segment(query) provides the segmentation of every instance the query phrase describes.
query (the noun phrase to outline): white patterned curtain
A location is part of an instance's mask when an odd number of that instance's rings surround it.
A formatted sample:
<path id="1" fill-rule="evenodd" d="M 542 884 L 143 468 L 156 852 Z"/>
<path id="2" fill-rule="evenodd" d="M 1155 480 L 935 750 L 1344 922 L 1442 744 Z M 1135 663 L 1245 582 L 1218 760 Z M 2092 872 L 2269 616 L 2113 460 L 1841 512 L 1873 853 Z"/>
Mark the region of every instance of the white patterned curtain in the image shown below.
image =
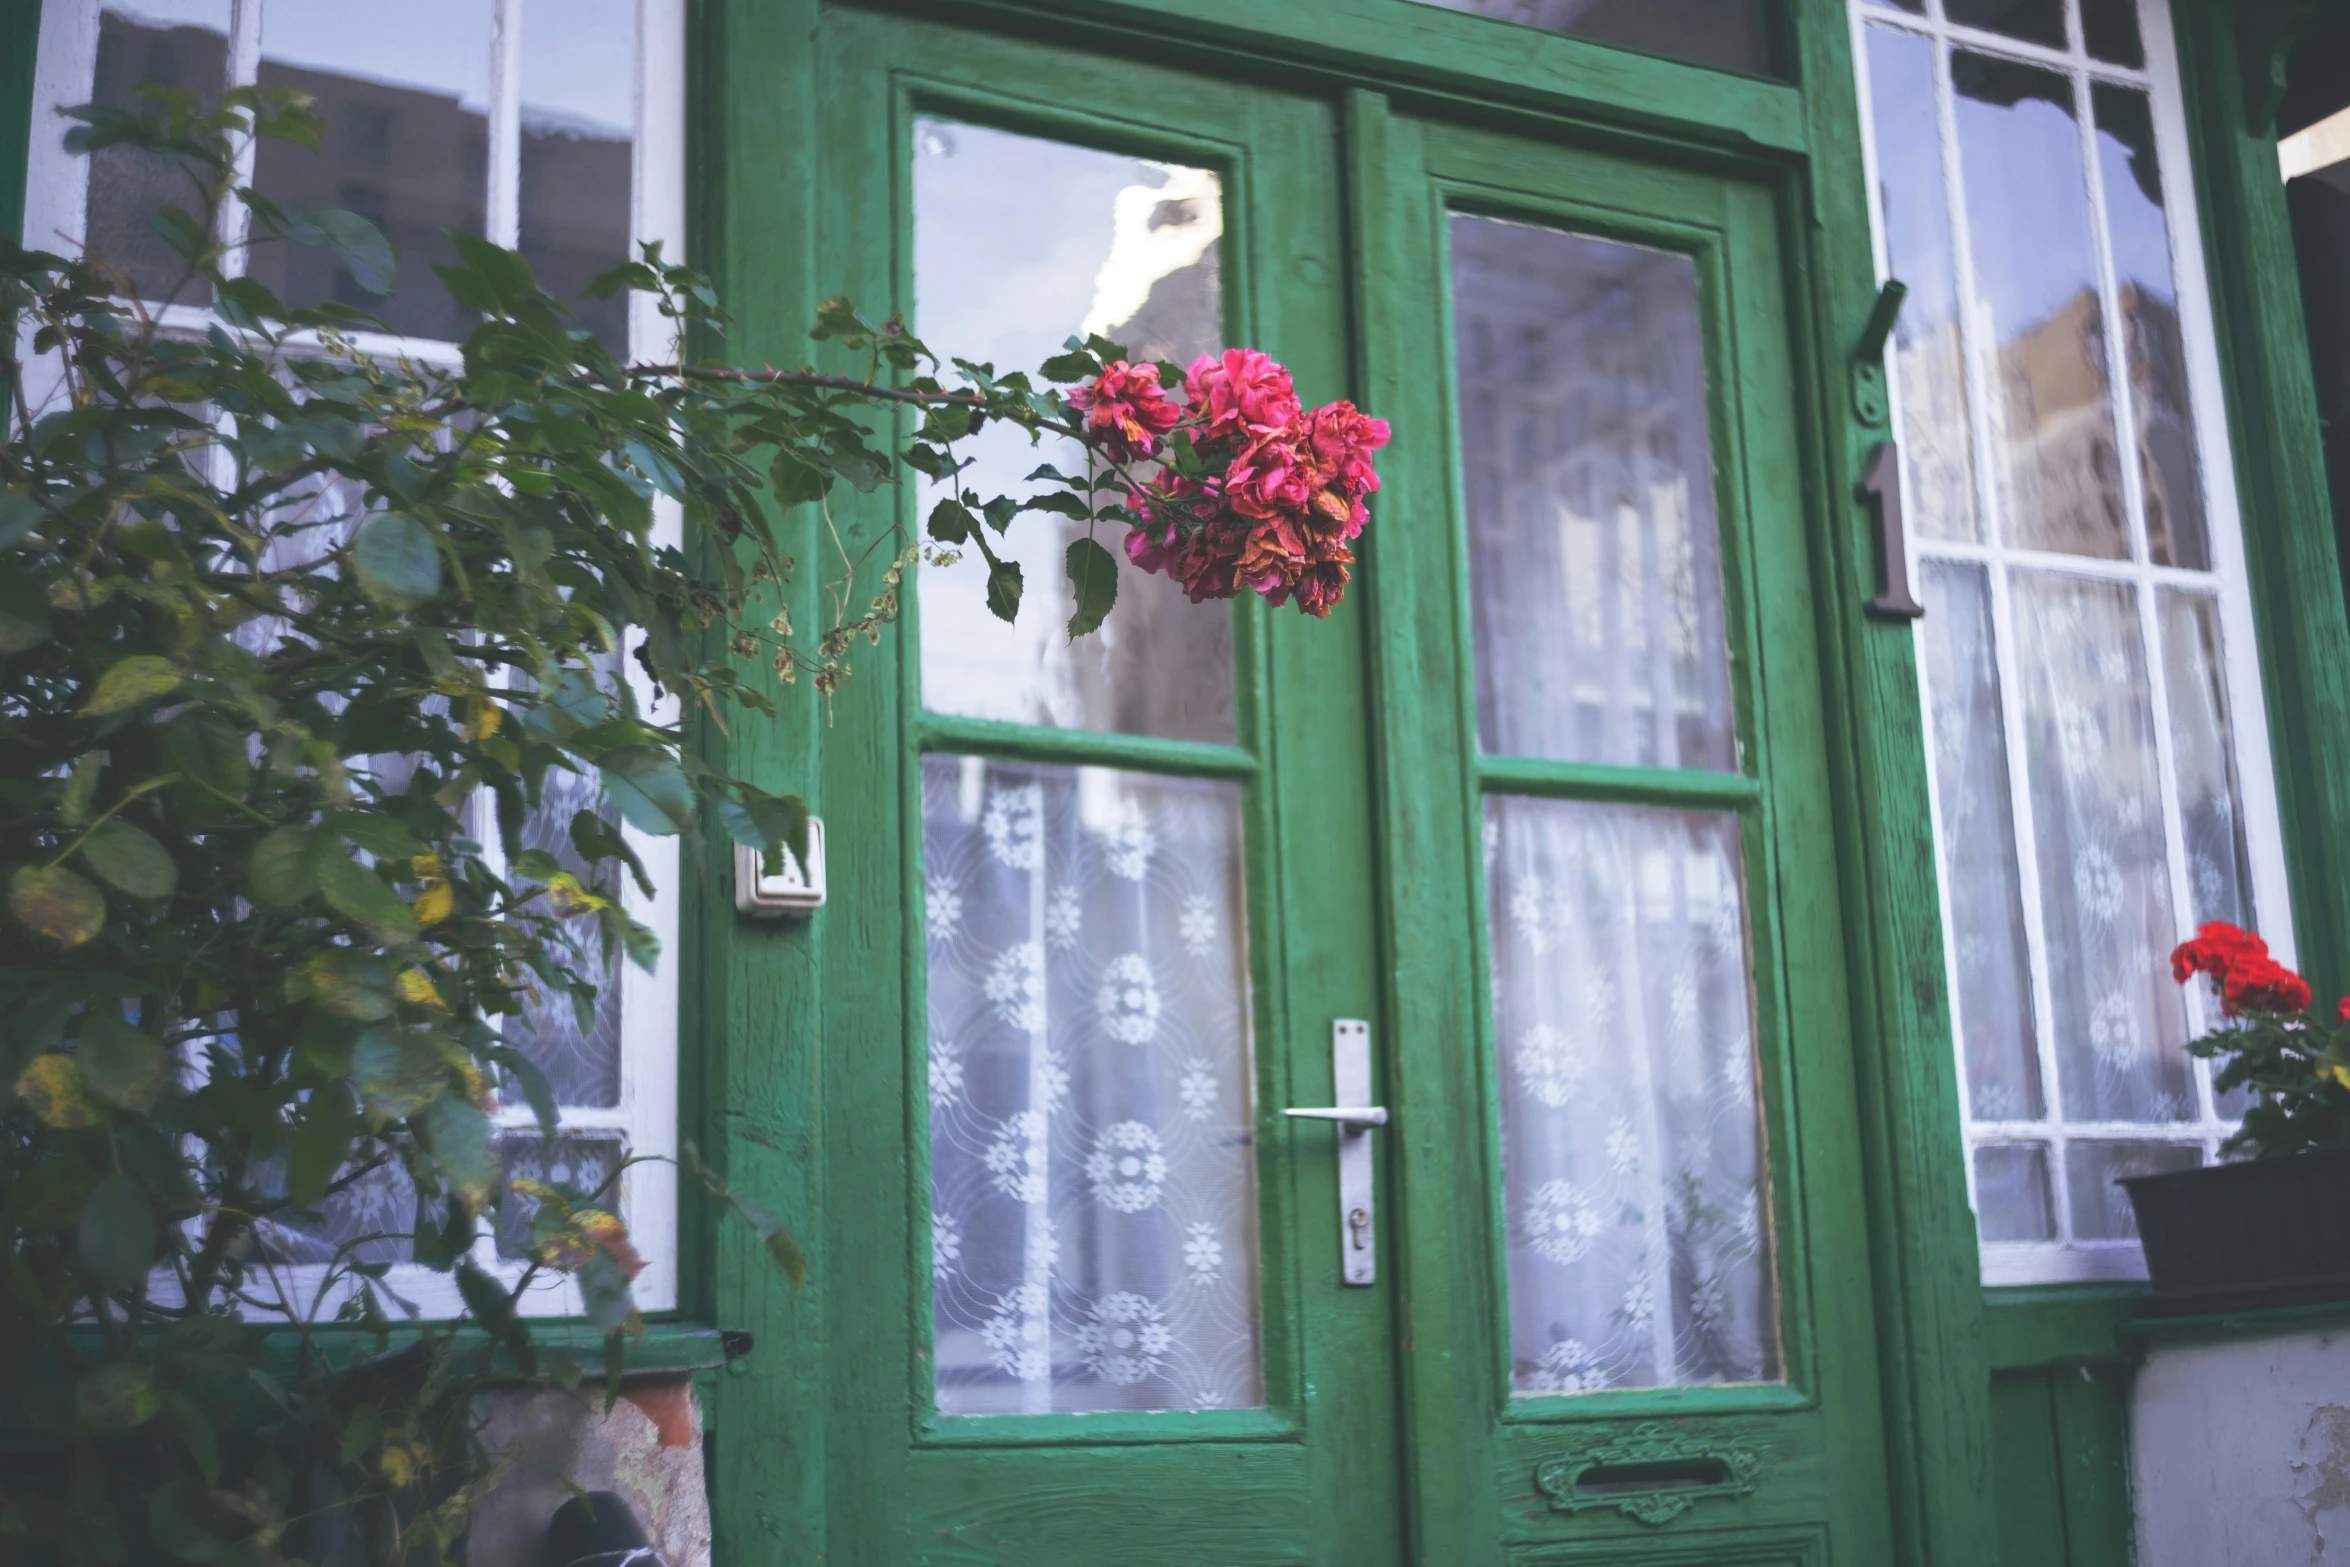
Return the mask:
<path id="1" fill-rule="evenodd" d="M 1252 1119 L 1239 788 L 1233 784 L 935 755 L 922 762 L 937 1406 L 947 1414 L 1242 1407 L 1260 1404 Z"/>

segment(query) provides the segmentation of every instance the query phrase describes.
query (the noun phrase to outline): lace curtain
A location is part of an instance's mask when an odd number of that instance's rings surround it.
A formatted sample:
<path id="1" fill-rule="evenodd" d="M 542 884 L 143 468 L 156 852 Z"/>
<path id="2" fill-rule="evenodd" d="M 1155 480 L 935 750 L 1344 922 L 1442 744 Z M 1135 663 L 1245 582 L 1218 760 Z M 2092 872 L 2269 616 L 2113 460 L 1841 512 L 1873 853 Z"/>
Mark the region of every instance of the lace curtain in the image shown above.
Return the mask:
<path id="1" fill-rule="evenodd" d="M 935 1340 L 937 1406 L 948 1414 L 1243 1407 L 1260 1403 L 1248 993 L 1245 963 L 1239 787 L 1224 783 L 934 755 L 922 762 Z"/>

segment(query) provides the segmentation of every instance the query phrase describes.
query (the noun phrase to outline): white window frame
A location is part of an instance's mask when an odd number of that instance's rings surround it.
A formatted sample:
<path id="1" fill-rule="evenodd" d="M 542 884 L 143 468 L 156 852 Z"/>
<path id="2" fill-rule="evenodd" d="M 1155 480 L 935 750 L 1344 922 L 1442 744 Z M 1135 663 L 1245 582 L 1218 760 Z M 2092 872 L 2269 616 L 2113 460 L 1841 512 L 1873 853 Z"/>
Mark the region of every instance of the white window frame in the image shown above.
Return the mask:
<path id="1" fill-rule="evenodd" d="M 2153 118 L 2212 558 L 2209 572 L 2152 565 L 2147 549 L 2133 405 L 2117 329 L 2108 380 L 2132 543 L 2129 559 L 2112 561 L 2007 546 L 1909 538 L 1910 557 L 1982 565 L 1989 580 L 2019 878 L 2045 1114 L 2040 1121 L 1978 1121 L 1971 1114 L 1960 1018 L 1964 1013 L 1947 879 L 1938 876 L 1970 1201 L 1975 1206 L 1975 1149 L 1983 1143 L 2034 1142 L 2047 1147 L 2053 1242 L 1983 1242 L 1979 1251 L 1986 1286 L 2146 1277 L 2136 1240 L 2074 1239 L 2066 1149 L 2074 1137 L 2169 1142 L 2198 1147 L 2210 1163 L 2236 1124 L 2215 1112 L 2209 1063 L 2193 1061 L 2197 1117 L 2173 1123 L 2067 1121 L 2063 1110 L 2055 1041 L 2007 580 L 2000 566 L 2013 565 L 2132 585 L 2137 591 L 2155 727 L 2177 939 L 2193 935 L 2194 907 L 2187 878 L 2165 669 L 2152 607 L 2156 586 L 2181 587 L 2216 597 L 2254 912 L 2262 934 L 2283 962 L 2295 961 L 2288 882 L 2220 364 L 2212 315 L 2169 0 L 2136 0 L 2147 64 L 2140 70 L 2092 60 L 2084 49 L 2080 0 L 2064 0 L 2069 48 L 2055 49 L 1946 21 L 1943 0 L 1926 0 L 1922 16 L 1878 0 L 1849 0 L 1875 260 L 1880 279 L 1889 275 L 1869 82 L 1868 29 L 1876 25 L 2055 71 L 2074 83 L 2104 320 L 2122 322 L 2088 86 L 2105 82 L 2145 92 Z M 1999 505 L 1994 465 L 1988 460 L 1995 349 L 1975 308 L 1969 220 L 1961 178 L 1947 48 L 1936 48 L 1935 86 L 1955 277 L 1979 514 L 1990 523 Z M 2202 985 L 2185 995 L 2190 1038 L 2218 1022 Z M 1926 772 L 1939 865 L 1943 815 L 1936 769 Z M 1917 659 L 1921 712 L 1932 713 L 1922 626 Z M 1899 376 L 1894 374 L 1892 431 L 1902 430 Z"/>
<path id="2" fill-rule="evenodd" d="M 625 873 L 620 878 L 622 906 L 655 933 L 664 959 L 650 975 L 621 960 L 614 969 L 621 996 L 619 1097 L 615 1107 L 563 1107 L 563 1133 L 620 1132 L 631 1157 L 648 1156 L 623 1176 L 619 1211 L 645 1264 L 633 1294 L 642 1311 L 671 1310 L 678 1304 L 678 1192 L 679 839 L 622 829 L 657 890 L 648 899 Z M 84 242 L 90 159 L 64 153 L 62 108 L 89 102 L 94 83 L 102 0 L 46 0 L 41 14 L 23 231 L 27 246 L 78 254 Z M 637 0 L 636 120 L 632 172 L 632 236 L 662 242 L 666 259 L 685 258 L 685 0 Z M 486 231 L 488 239 L 511 248 L 518 243 L 523 0 L 493 0 Z M 428 1318 L 454 1316 L 463 1309 L 451 1275 L 400 1264 L 384 1283 Z M 260 58 L 264 0 L 232 0 L 227 62 L 233 82 L 253 81 Z M 356 332 L 348 338 L 360 351 L 453 368 L 462 362 L 454 342 Z M 648 296 L 633 295 L 630 304 L 629 343 L 636 358 L 664 358 L 674 351 L 674 330 Z M 527 1295 L 524 1308 L 536 1316 L 578 1315 L 584 1306 L 570 1277 L 547 1274 Z M 168 330 L 202 333 L 215 319 L 205 307 L 171 303 L 154 312 Z M 520 1277 L 524 1264 L 498 1259 L 493 1224 L 485 1224 L 473 1255 L 480 1264 L 508 1282 Z M 279 1270 L 291 1296 L 305 1303 L 315 1296 L 324 1268 L 310 1265 Z M 658 704 L 634 659 L 626 663 L 640 706 L 657 719 L 677 718 L 674 698 Z M 656 504 L 655 542 L 677 543 L 682 529 L 673 502 Z M 526 1105 L 513 1104 L 498 1112 L 500 1129 L 528 1133 L 536 1124 Z M 224 239 L 241 239 L 245 212 L 235 203 L 223 217 Z M 239 183 L 250 183 L 253 152 L 248 144 Z M 243 257 L 232 250 L 226 266 L 235 271 Z"/>

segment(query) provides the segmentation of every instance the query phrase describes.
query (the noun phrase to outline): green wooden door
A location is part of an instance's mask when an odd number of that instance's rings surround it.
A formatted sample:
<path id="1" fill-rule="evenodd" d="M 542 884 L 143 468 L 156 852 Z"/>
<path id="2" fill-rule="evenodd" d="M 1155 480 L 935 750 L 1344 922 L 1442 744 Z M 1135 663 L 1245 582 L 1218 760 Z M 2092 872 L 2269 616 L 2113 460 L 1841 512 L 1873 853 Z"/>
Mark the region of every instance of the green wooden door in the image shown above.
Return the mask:
<path id="1" fill-rule="evenodd" d="M 822 1216 L 808 1306 L 793 1308 L 794 1401 L 721 1426 L 720 1530 L 796 1559 L 867 1563 L 1824 1563 L 1889 1557 L 1848 1041 L 1778 207 L 1769 188 L 1672 164 L 1397 118 L 1369 91 L 1297 92 L 891 16 L 815 11 L 812 275 L 903 311 L 940 350 L 1012 368 L 1094 329 L 1162 358 L 1244 342 L 1287 362 L 1308 402 L 1352 394 L 1396 423 L 1364 578 L 1332 619 L 1183 603 L 1159 580 L 1128 577 L 1107 634 L 1072 647 L 1055 630 L 1058 539 L 1027 518 L 1028 605 L 1015 629 L 986 617 L 970 562 L 915 567 L 905 634 L 864 650 L 799 773 L 827 821 L 833 902 L 768 960 L 785 1015 L 819 1018 L 795 1085 L 743 1084 L 815 1162 L 804 1200 Z M 1280 1111 L 1335 1103 L 1333 1024 L 1369 1021 L 1379 1100 L 1374 1282 L 1345 1283 L 1336 1133 Z M 915 537 L 933 496 L 903 490 L 804 520 L 802 614 L 847 560 L 885 559 Z M 988 451 L 983 484 L 1058 454 Z"/>
<path id="2" fill-rule="evenodd" d="M 1890 1532 L 1817 642 L 1782 208 L 1772 188 L 1670 162 L 1414 121 L 1361 93 L 1348 104 L 1367 400 L 1397 423 L 1373 573 L 1393 1080 L 1406 1256 L 1408 1430 L 1419 1551 L 1430 1562 L 1812 1563 L 1890 1560 Z"/>

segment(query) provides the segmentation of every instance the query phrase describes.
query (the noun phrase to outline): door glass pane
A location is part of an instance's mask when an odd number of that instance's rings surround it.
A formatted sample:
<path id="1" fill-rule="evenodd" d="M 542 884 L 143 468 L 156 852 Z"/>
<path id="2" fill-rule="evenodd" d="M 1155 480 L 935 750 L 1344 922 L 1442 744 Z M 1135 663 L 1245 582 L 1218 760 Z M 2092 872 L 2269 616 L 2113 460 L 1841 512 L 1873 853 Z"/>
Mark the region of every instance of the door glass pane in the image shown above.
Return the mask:
<path id="1" fill-rule="evenodd" d="M 1992 451 L 2008 544 L 2118 559 L 2130 553 L 2108 388 L 2106 334 L 2098 288 L 2089 209 L 2072 88 L 2063 76 L 2038 68 L 1960 51 L 1951 56 L 1956 112 L 1977 293 L 1998 383 L 1991 396 Z"/>
<path id="2" fill-rule="evenodd" d="M 917 331 L 937 353 L 1031 371 L 1071 336 L 1097 332 L 1126 344 L 1134 358 L 1185 363 L 1223 343 L 1219 244 L 1224 224 L 1220 176 L 1212 172 L 925 117 L 914 122 L 913 203 Z M 1087 525 L 1030 513 L 1014 521 L 998 553 L 1022 564 L 1025 592 L 1018 620 L 1007 626 L 985 607 L 985 566 L 974 550 L 954 565 L 920 568 L 923 704 L 936 713 L 1226 743 L 1233 739 L 1230 606 L 1188 603 L 1176 583 L 1135 569 L 1110 537 L 1120 569 L 1116 611 L 1096 634 L 1072 640 L 1063 630 L 1072 608 L 1063 566 L 1067 546 Z M 1043 461 L 1069 472 L 1085 466 L 1084 449 L 1071 441 L 1032 446 L 1016 429 L 990 429 L 959 448 L 977 460 L 961 484 L 985 495 L 1027 493 L 1023 477 Z M 932 485 L 923 493 L 923 511 L 947 492 Z"/>
<path id="3" fill-rule="evenodd" d="M 616 354 L 627 354 L 628 294 L 601 300 L 581 299 L 580 292 L 595 275 L 631 255 L 632 185 L 636 114 L 637 0 L 522 0 L 518 245 L 549 292 L 570 303 L 585 326 Z"/>
<path id="4" fill-rule="evenodd" d="M 1979 1120 L 2038 1119 L 2044 1112 L 2023 921 L 2023 902 L 2009 790 L 2009 759 L 1995 657 L 1992 609 L 1985 571 L 1974 565 L 1926 561 L 1919 572 L 1927 613 L 1920 627 L 1930 701 L 1930 737 L 1937 795 L 1941 855 L 1956 981 L 1954 1004 L 1965 1063 L 1970 1111 Z"/>
<path id="5" fill-rule="evenodd" d="M 1759 75 L 1773 73 L 1772 27 L 1773 7 L 1765 0 L 1421 0 L 1429 4 L 1714 67 Z"/>
<path id="6" fill-rule="evenodd" d="M 1487 753 L 1640 766 L 1732 770 L 1737 768 L 1695 263 L 1688 256 L 1493 219 L 1456 215 L 1450 222 L 1463 486 L 1469 538 L 1480 743 Z"/>
<path id="7" fill-rule="evenodd" d="M 471 322 L 431 270 L 456 259 L 445 230 L 483 234 L 487 197 L 491 0 L 418 0 L 398 6 L 352 6 L 344 0 L 270 0 L 263 12 L 261 86 L 294 87 L 312 95 L 326 123 L 322 146 L 316 153 L 287 142 L 263 139 L 257 150 L 255 188 L 287 209 L 325 205 L 354 211 L 380 227 L 399 254 L 395 284 L 388 298 L 366 292 L 326 247 L 265 244 L 254 251 L 251 273 L 290 303 L 307 305 L 336 299 L 378 315 L 395 333 L 451 341 L 463 337 Z"/>
<path id="8" fill-rule="evenodd" d="M 147 82 L 188 92 L 209 109 L 226 85 L 230 0 L 141 0 L 135 5 L 109 4 L 101 7 L 92 101 L 103 106 L 160 117 L 162 106 L 137 94 L 140 85 Z M 89 253 L 109 263 L 117 274 L 115 285 L 132 296 L 153 302 L 204 303 L 201 291 L 186 284 L 187 263 L 167 245 L 150 220 L 164 206 L 176 206 L 200 218 L 195 189 L 184 173 L 162 159 L 127 146 L 101 148 L 89 159 L 85 238 Z M 66 250 L 62 236 L 27 234 L 24 241 L 35 249 Z M 64 123 L 35 125 L 36 136 L 62 137 Z"/>
<path id="9" fill-rule="evenodd" d="M 2166 848 L 2150 679 L 2138 625 L 2137 590 L 2126 584 L 2019 570 L 2012 575 L 2016 666 L 2022 677 L 2028 776 L 2062 1108 L 2072 1120 L 2176 1121 L 2196 1113 L 2180 990 L 2160 960 L 2178 938 Z"/>
<path id="10" fill-rule="evenodd" d="M 1932 42 L 1905 30 L 1872 25 L 1867 31 L 1877 187 L 1889 272 L 1909 288 L 1894 334 L 1895 371 L 1900 394 L 1906 483 L 1904 517 L 1913 533 L 1922 538 L 1982 541 L 1983 533 L 1976 497 L 1954 253 L 1936 108 Z"/>
<path id="11" fill-rule="evenodd" d="M 1767 1381 L 1780 1373 L 1738 818 L 1730 814 L 1495 796 L 1486 805 L 1494 1025 L 1498 1043 L 1513 1379 L 1516 1393 Z"/>
<path id="12" fill-rule="evenodd" d="M 2164 590 L 2158 596 L 2167 690 L 2172 716 L 2172 736 L 2194 922 L 2225 921 L 2251 930 L 2257 923 L 2252 907 L 2248 844 L 2235 765 L 2217 601 L 2208 595 Z"/>
<path id="13" fill-rule="evenodd" d="M 2210 563 L 2202 487 L 2190 411 L 2185 354 L 2150 106 L 2143 92 L 2099 84 L 2091 89 L 2110 244 L 2124 332 L 2149 550 L 2154 563 L 2208 570 Z"/>
<path id="14" fill-rule="evenodd" d="M 922 761 L 936 1399 L 945 1414 L 1240 1407 L 1261 1404 L 1250 1050 L 1239 786 L 1233 784 L 932 754 Z"/>
<path id="15" fill-rule="evenodd" d="M 2063 0 L 1945 0 L 1945 14 L 1952 23 L 1980 28 L 2063 49 L 2066 39 Z"/>

